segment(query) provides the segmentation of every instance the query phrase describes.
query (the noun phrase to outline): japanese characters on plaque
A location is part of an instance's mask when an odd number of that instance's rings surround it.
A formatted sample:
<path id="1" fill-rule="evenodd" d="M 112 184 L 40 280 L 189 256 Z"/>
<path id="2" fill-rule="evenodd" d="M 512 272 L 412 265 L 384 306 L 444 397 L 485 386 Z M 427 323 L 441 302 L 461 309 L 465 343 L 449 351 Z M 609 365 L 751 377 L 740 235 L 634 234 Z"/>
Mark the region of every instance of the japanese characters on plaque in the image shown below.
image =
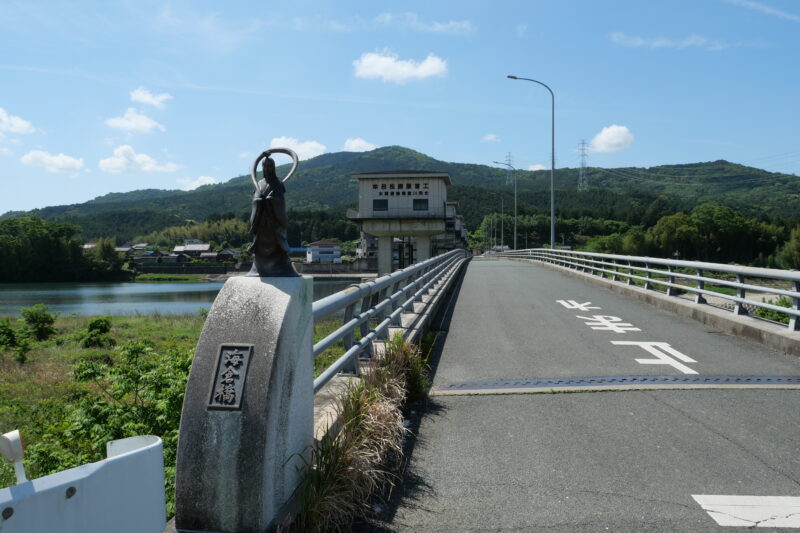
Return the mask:
<path id="1" fill-rule="evenodd" d="M 253 345 L 221 345 L 211 390 L 211 395 L 208 405 L 208 409 L 225 410 L 237 410 L 241 409 L 241 403 L 249 361 L 253 352 Z"/>

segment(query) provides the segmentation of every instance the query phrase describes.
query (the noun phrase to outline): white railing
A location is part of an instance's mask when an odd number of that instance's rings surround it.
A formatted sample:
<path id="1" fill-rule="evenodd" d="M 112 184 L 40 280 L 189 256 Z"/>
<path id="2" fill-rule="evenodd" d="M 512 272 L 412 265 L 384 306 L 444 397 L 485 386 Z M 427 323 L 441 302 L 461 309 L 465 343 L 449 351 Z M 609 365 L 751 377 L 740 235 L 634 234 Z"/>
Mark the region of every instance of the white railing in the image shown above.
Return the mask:
<path id="1" fill-rule="evenodd" d="M 423 296 L 445 279 L 452 279 L 452 275 L 468 254 L 463 250 L 453 250 L 377 279 L 356 285 L 314 302 L 312 306 L 313 319 L 315 324 L 330 316 L 342 313 L 342 325 L 333 332 L 315 344 L 312 351 L 314 358 L 341 340 L 346 352 L 313 381 L 315 393 L 338 373 L 347 369 L 358 374 L 358 357 L 362 354 L 372 355 L 372 342 L 387 337 L 389 326 L 399 326 L 402 313 L 409 310 L 415 302 L 420 302 Z M 360 340 L 355 340 L 356 330 L 360 335 Z"/>
<path id="2" fill-rule="evenodd" d="M 691 261 L 549 249 L 528 249 L 503 252 L 495 255 L 502 257 L 533 259 L 610 278 L 614 281 L 624 280 L 632 286 L 637 281 L 643 283 L 645 289 L 652 289 L 656 286 L 664 287 L 667 296 L 677 296 L 680 291 L 693 293 L 695 303 L 706 304 L 705 296 L 713 296 L 733 303 L 733 312 L 737 314 L 747 314 L 746 307 L 767 309 L 789 315 L 788 328 L 794 332 L 800 329 L 800 272 L 783 270 Z M 791 307 L 785 307 L 747 297 L 748 291 L 779 297 L 788 297 L 792 303 Z M 734 295 L 707 289 L 706 284 L 730 288 L 736 291 Z M 783 282 L 789 289 L 763 284 L 764 280 Z"/>
<path id="3" fill-rule="evenodd" d="M 162 439 L 154 436 L 139 436 L 107 442 L 107 459 L 73 468 L 28 481 L 18 472 L 18 484 L 0 490 L 0 532 L 9 533 L 161 533 L 166 525 Z"/>

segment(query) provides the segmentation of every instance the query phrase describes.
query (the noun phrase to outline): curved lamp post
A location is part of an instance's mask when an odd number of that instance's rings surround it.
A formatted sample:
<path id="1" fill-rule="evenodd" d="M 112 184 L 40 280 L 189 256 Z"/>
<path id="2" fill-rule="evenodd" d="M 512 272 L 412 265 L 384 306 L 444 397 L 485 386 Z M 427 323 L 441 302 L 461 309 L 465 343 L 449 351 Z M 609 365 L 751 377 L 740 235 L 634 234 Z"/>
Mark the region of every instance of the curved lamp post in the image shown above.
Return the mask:
<path id="1" fill-rule="evenodd" d="M 512 173 L 513 180 L 514 186 L 514 220 L 513 243 L 513 249 L 516 250 L 517 248 L 517 188 L 516 175 L 515 173 L 516 169 L 511 164 L 497 161 L 493 161 L 493 163 L 506 166 L 511 169 Z"/>
<path id="2" fill-rule="evenodd" d="M 555 249 L 555 205 L 554 182 L 554 172 L 555 160 L 554 139 L 555 101 L 554 94 L 551 88 L 542 82 L 532 79 L 508 75 L 507 78 L 515 80 L 523 80 L 532 82 L 543 86 L 550 92 L 552 105 L 551 110 L 551 173 L 550 177 L 551 199 L 551 234 L 550 239 L 551 245 L 551 249 Z"/>

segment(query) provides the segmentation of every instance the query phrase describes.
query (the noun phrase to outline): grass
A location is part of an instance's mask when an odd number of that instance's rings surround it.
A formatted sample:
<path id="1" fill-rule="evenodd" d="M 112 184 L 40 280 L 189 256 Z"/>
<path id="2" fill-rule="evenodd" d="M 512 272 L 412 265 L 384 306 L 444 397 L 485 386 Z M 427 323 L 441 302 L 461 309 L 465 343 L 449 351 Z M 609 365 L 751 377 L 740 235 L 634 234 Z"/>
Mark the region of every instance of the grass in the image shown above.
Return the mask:
<path id="1" fill-rule="evenodd" d="M 339 401 L 340 429 L 324 436 L 312 449 L 304 481 L 299 489 L 300 511 L 291 529 L 297 531 L 319 532 L 324 531 L 350 531 L 354 521 L 371 513 L 371 499 L 396 479 L 390 468 L 402 455 L 402 443 L 407 431 L 403 424 L 402 405 L 424 397 L 429 385 L 426 358 L 418 347 L 409 344 L 398 335 L 387 343 L 383 357 L 375 359 L 359 381 L 352 381 Z"/>
<path id="2" fill-rule="evenodd" d="M 181 283 L 200 282 L 204 281 L 205 276 L 202 274 L 173 274 L 151 273 L 143 273 L 136 276 L 135 281 L 138 282 L 153 282 L 176 283 Z"/>
<path id="3" fill-rule="evenodd" d="M 315 358 L 314 363 L 314 376 L 317 377 L 345 353 L 343 340 L 339 340 L 332 346 L 324 351 Z M 314 324 L 314 336 L 313 341 L 315 344 L 323 339 L 332 333 L 342 325 L 341 319 L 332 318 Z M 354 341 L 358 341 L 361 337 L 359 330 L 354 333 Z"/>
<path id="4" fill-rule="evenodd" d="M 790 319 L 790 315 L 786 313 L 782 313 L 774 310 L 762 308 L 759 308 L 754 311 L 755 316 L 766 319 L 785 324 L 788 324 Z M 773 299 L 767 301 L 767 303 L 789 308 L 792 306 L 792 302 L 790 298 L 782 296 L 780 296 L 777 300 Z"/>

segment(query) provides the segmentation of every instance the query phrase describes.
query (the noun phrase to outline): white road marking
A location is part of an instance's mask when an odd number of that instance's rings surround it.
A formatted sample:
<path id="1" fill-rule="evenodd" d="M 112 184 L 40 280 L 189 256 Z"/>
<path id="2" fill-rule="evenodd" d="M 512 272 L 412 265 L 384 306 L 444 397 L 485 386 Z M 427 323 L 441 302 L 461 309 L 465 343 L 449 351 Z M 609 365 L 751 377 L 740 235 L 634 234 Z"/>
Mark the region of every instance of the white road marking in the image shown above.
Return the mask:
<path id="1" fill-rule="evenodd" d="M 788 528 L 800 528 L 800 497 L 761 496 L 719 495 L 692 495 L 693 499 L 721 526 Z"/>
<path id="2" fill-rule="evenodd" d="M 593 309 L 602 309 L 598 306 L 591 306 L 591 302 L 587 302 L 579 303 L 574 300 L 557 300 L 555 301 L 568 309 L 576 309 L 582 311 L 587 311 Z"/>
<path id="3" fill-rule="evenodd" d="M 627 322 L 622 322 L 622 318 L 613 316 L 603 315 L 594 315 L 591 317 L 587 317 L 576 315 L 576 317 L 586 321 L 585 325 L 590 326 L 593 330 L 612 331 L 616 333 L 624 333 L 627 331 L 642 331 L 640 329 Z"/>
<path id="4" fill-rule="evenodd" d="M 651 364 L 668 365 L 686 374 L 697 374 L 696 371 L 672 358 L 670 355 L 686 363 L 696 363 L 698 362 L 671 347 L 668 343 L 662 342 L 619 341 L 610 341 L 615 345 L 625 345 L 638 346 L 655 356 L 657 359 L 635 359 L 638 364 Z"/>

